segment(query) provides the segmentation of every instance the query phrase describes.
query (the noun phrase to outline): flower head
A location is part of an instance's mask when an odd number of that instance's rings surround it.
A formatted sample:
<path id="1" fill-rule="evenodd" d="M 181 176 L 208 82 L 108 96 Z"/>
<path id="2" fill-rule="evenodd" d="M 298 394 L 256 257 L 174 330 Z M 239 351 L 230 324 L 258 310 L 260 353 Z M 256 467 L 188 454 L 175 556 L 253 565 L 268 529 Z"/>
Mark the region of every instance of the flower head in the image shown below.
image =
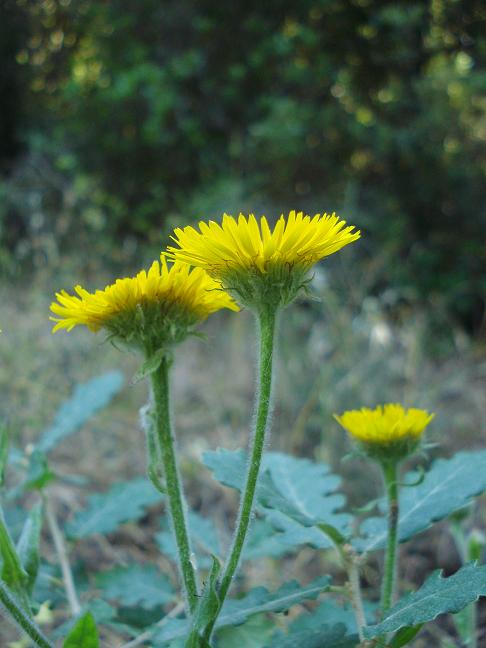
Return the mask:
<path id="1" fill-rule="evenodd" d="M 291 211 L 287 219 L 281 216 L 272 231 L 264 215 L 258 222 L 254 215 L 247 217 L 241 214 L 237 218 L 224 214 L 221 225 L 213 221 L 199 223 L 199 231 L 190 226 L 176 229 L 172 238 L 179 247 L 169 246 L 168 257 L 203 268 L 213 277 L 221 282 L 226 289 L 234 292 L 243 303 L 252 306 L 256 302 L 269 299 L 282 306 L 290 302 L 302 285 L 305 274 L 317 261 L 337 251 L 360 237 L 360 232 L 335 215 L 317 214 L 313 217 Z"/>
<path id="2" fill-rule="evenodd" d="M 386 404 L 372 409 L 365 408 L 344 412 L 341 416 L 335 415 L 335 419 L 358 443 L 367 454 L 383 459 L 403 458 L 415 450 L 419 444 L 424 431 L 435 415 L 421 409 L 411 408 L 406 410 L 401 404 Z"/>
<path id="3" fill-rule="evenodd" d="M 238 311 L 238 307 L 228 294 L 221 290 L 221 286 L 201 268 L 191 269 L 187 264 L 178 262 L 168 266 L 165 256 L 161 256 L 161 262 L 155 261 L 147 273 L 144 269 L 134 277 L 120 279 L 103 289 L 90 293 L 79 285 L 75 287 L 76 296 L 63 291 L 56 293 L 57 302 L 51 303 L 51 311 L 57 316 L 49 318 L 56 323 L 52 332 L 64 328 L 69 331 L 77 325 L 85 325 L 94 333 L 103 327 L 116 337 L 128 342 L 158 347 L 162 345 L 178 341 L 186 336 L 192 326 L 205 319 L 212 313 L 222 308 Z"/>

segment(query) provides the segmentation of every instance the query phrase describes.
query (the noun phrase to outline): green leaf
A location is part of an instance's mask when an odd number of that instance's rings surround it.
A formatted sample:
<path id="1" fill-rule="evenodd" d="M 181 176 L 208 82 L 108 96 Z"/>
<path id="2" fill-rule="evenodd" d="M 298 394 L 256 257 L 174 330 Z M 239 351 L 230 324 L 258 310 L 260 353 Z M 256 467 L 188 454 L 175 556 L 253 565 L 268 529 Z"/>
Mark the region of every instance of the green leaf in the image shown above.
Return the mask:
<path id="1" fill-rule="evenodd" d="M 244 648 L 264 648 L 269 645 L 272 636 L 275 630 L 275 624 L 263 614 L 256 614 L 245 623 L 239 626 L 229 626 L 222 628 L 217 632 L 216 639 L 216 648 L 234 648 L 237 646 Z"/>
<path id="2" fill-rule="evenodd" d="M 86 616 L 89 612 L 97 624 L 109 624 L 117 616 L 117 611 L 111 605 L 100 599 L 92 599 L 82 605 L 81 613 L 78 617 L 69 619 L 54 630 L 53 635 L 56 637 L 61 637 L 72 630 L 78 622 L 80 618 Z"/>
<path id="3" fill-rule="evenodd" d="M 401 648 L 411 642 L 420 631 L 422 627 L 422 623 L 415 627 L 406 627 L 399 630 L 389 642 L 389 648 Z"/>
<path id="4" fill-rule="evenodd" d="M 5 482 L 5 474 L 9 451 L 9 443 L 8 432 L 7 428 L 4 424 L 0 424 L 0 487 L 3 487 Z"/>
<path id="5" fill-rule="evenodd" d="M 332 626 L 323 625 L 319 628 L 312 630 L 305 630 L 298 632 L 292 632 L 287 635 L 281 633 L 277 633 L 268 648 L 301 648 L 305 645 L 305 648 L 356 648 L 360 643 L 356 634 L 349 635 L 345 625 L 340 623 Z"/>
<path id="6" fill-rule="evenodd" d="M 199 600 L 193 617 L 191 631 L 184 648 L 210 648 L 209 644 L 203 637 L 205 628 L 211 623 L 218 612 L 220 605 L 220 601 L 217 590 L 218 580 L 219 574 L 221 570 L 221 564 L 217 558 L 213 557 L 212 567 L 210 572 L 202 594 Z"/>
<path id="7" fill-rule="evenodd" d="M 112 399 L 121 389 L 123 385 L 123 375 L 117 371 L 112 371 L 92 379 L 85 383 L 76 386 L 72 397 L 62 404 L 55 417 L 53 425 L 44 432 L 37 446 L 38 449 L 46 453 L 53 449 L 62 440 L 75 432 L 99 410 L 108 405 Z"/>
<path id="8" fill-rule="evenodd" d="M 460 452 L 450 459 L 436 460 L 419 485 L 400 489 L 399 541 L 403 542 L 468 504 L 471 499 L 486 491 L 486 450 L 471 452 Z M 359 551 L 368 552 L 385 547 L 387 533 L 385 518 L 374 517 L 364 521 L 361 527 L 361 534 L 366 537 L 357 540 L 355 544 Z M 413 480 L 419 473 L 411 473 L 405 477 L 405 481 Z"/>
<path id="9" fill-rule="evenodd" d="M 211 556 L 219 556 L 221 551 L 216 528 L 213 521 L 190 510 L 188 518 L 189 535 L 191 538 L 196 556 L 198 566 L 204 568 L 210 568 L 212 563 L 210 559 Z M 164 525 L 164 530 L 156 534 L 156 541 L 162 553 L 168 556 L 177 562 L 177 548 L 173 533 L 169 526 L 166 515 L 161 523 Z"/>
<path id="10" fill-rule="evenodd" d="M 165 348 L 161 348 L 155 352 L 152 356 L 145 361 L 143 363 L 132 379 L 132 384 L 136 384 L 143 379 L 149 376 L 153 373 L 158 370 L 167 352 Z"/>
<path id="11" fill-rule="evenodd" d="M 19 539 L 16 547 L 20 562 L 27 575 L 27 578 L 25 586 L 30 596 L 37 577 L 40 561 L 39 548 L 42 523 L 42 514 L 43 508 L 41 503 L 38 503 L 30 512 L 25 522 Z"/>
<path id="12" fill-rule="evenodd" d="M 29 459 L 29 464 L 26 476 L 19 489 L 20 493 L 32 490 L 41 490 L 49 483 L 55 479 L 55 475 L 50 469 L 45 454 L 37 449 L 35 449 L 32 453 Z"/>
<path id="13" fill-rule="evenodd" d="M 63 643 L 63 648 L 99 648 L 99 639 L 95 621 L 91 612 L 88 612 L 78 620 Z"/>
<path id="14" fill-rule="evenodd" d="M 323 576 L 306 586 L 302 586 L 295 581 L 287 582 L 274 592 L 270 592 L 264 587 L 258 587 L 253 589 L 240 599 L 227 599 L 224 604 L 215 626 L 217 628 L 242 624 L 251 616 L 261 613 L 274 613 L 283 612 L 306 600 L 314 600 L 323 592 L 327 591 L 331 580 L 329 576 Z M 188 623 L 180 619 L 173 619 L 156 631 L 153 637 L 154 642 L 168 642 L 186 636 Z"/>
<path id="15" fill-rule="evenodd" d="M 348 535 L 351 518 L 347 513 L 336 512 L 346 504 L 344 496 L 335 492 L 340 483 L 340 478 L 330 473 L 327 465 L 322 463 L 314 463 L 306 459 L 301 459 L 280 453 L 268 453 L 263 457 L 262 472 L 257 491 L 257 500 L 261 510 L 272 524 L 281 534 L 278 540 L 290 547 L 300 544 L 311 544 L 319 548 L 328 548 L 333 544 L 322 530 L 314 527 L 324 523 L 337 535 Z M 213 472 L 216 479 L 229 487 L 241 489 L 246 469 L 246 456 L 242 450 L 232 451 L 218 449 L 217 451 L 204 453 L 203 461 Z"/>
<path id="16" fill-rule="evenodd" d="M 146 478 L 138 478 L 133 480 L 116 484 L 106 493 L 91 495 L 88 499 L 88 505 L 86 509 L 78 513 L 75 517 L 66 527 L 66 534 L 72 538 L 83 538 L 96 533 L 105 534 L 114 531 L 122 524 L 128 521 L 137 520 L 144 515 L 147 507 L 161 501 L 161 495 Z"/>
<path id="17" fill-rule="evenodd" d="M 22 606 L 28 611 L 30 606 L 26 588 L 28 580 L 28 576 L 22 565 L 16 549 L 5 522 L 2 512 L 0 508 L 0 553 L 2 560 L 2 568 L 0 577 L 19 599 Z"/>
<path id="18" fill-rule="evenodd" d="M 473 563 L 469 563 L 448 578 L 441 577 L 440 571 L 434 572 L 420 589 L 407 595 L 402 599 L 388 612 L 386 617 L 379 624 L 365 628 L 365 637 L 370 638 L 375 637 L 407 627 L 413 627 L 435 619 L 439 615 L 446 613 L 456 613 L 475 600 L 480 596 L 486 595 L 486 566 L 477 566 Z"/>
<path id="19" fill-rule="evenodd" d="M 97 575 L 96 580 L 97 586 L 103 590 L 103 597 L 110 600 L 114 600 L 124 606 L 130 607 L 135 606 L 150 609 L 164 605 L 174 599 L 174 591 L 167 577 L 159 572 L 156 567 L 149 565 L 133 565 L 129 566 L 116 568 Z"/>

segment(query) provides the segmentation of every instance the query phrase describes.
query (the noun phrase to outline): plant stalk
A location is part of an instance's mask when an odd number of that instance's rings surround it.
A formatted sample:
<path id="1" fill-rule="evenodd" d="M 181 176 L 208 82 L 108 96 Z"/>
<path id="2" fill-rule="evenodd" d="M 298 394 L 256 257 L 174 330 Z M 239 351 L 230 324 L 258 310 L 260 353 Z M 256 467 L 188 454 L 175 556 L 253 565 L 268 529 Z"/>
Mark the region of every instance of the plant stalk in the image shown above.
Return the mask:
<path id="1" fill-rule="evenodd" d="M 242 493 L 241 504 L 232 545 L 221 579 L 218 591 L 219 601 L 219 611 L 205 629 L 204 638 L 209 641 L 214 625 L 227 595 L 233 578 L 238 567 L 251 520 L 260 468 L 264 450 L 267 427 L 271 404 L 272 376 L 275 333 L 277 312 L 269 308 L 262 309 L 258 315 L 258 322 L 260 334 L 259 379 L 257 390 L 258 400 L 254 432 L 251 443 L 250 456 L 245 483 Z"/>
<path id="2" fill-rule="evenodd" d="M 194 612 L 198 599 L 198 591 L 195 570 L 191 560 L 191 552 L 185 510 L 185 502 L 177 465 L 174 445 L 175 439 L 172 430 L 170 410 L 169 387 L 169 374 L 170 360 L 164 356 L 158 369 L 151 374 L 154 406 L 155 437 L 158 447 L 157 457 L 161 460 L 165 476 L 169 512 L 177 547 L 179 566 L 185 591 L 187 604 L 190 612 Z"/>
<path id="3" fill-rule="evenodd" d="M 384 568 L 384 575 L 382 588 L 381 607 L 381 613 L 383 619 L 386 614 L 394 602 L 397 565 L 398 533 L 399 505 L 398 497 L 397 462 L 388 462 L 382 464 L 383 473 L 388 502 L 388 536 Z"/>
<path id="4" fill-rule="evenodd" d="M 364 635 L 363 630 L 366 626 L 366 619 L 363 604 L 360 581 L 358 562 L 357 557 L 352 547 L 345 546 L 343 549 L 345 566 L 348 576 L 349 594 L 356 622 L 360 642 L 364 642 Z"/>
<path id="5" fill-rule="evenodd" d="M 54 648 L 54 646 L 44 635 L 37 625 L 22 608 L 13 595 L 2 580 L 0 580 L 0 602 L 3 607 L 20 628 L 24 632 L 28 635 L 35 645 L 39 648 Z"/>
<path id="6" fill-rule="evenodd" d="M 52 539 L 58 556 L 69 606 L 73 617 L 79 616 L 81 612 L 81 606 L 77 594 L 70 564 L 66 544 L 61 529 L 60 529 L 48 494 L 44 491 L 44 500 L 46 516 Z"/>

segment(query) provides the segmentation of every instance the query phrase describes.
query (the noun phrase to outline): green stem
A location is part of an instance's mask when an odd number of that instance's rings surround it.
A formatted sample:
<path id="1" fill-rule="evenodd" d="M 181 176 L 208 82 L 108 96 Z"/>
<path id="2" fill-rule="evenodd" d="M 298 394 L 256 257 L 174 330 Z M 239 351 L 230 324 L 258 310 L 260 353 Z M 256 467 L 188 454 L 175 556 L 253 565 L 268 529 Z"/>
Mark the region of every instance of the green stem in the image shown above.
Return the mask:
<path id="1" fill-rule="evenodd" d="M 397 470 L 397 462 L 389 462 L 382 464 L 385 487 L 387 492 L 388 504 L 388 538 L 385 559 L 383 584 L 382 588 L 381 609 L 382 618 L 384 617 L 392 605 L 394 600 L 396 573 L 397 552 L 398 542 L 398 535 L 397 531 L 398 527 L 399 512 Z"/>
<path id="2" fill-rule="evenodd" d="M 217 613 L 205 630 L 204 637 L 208 642 L 215 623 L 229 590 L 234 575 L 238 567 L 252 515 L 259 472 L 265 445 L 265 439 L 271 402 L 272 373 L 275 331 L 276 325 L 276 311 L 269 309 L 262 309 L 258 318 L 260 334 L 259 382 L 257 390 L 258 400 L 256 418 L 245 484 L 242 494 L 241 504 L 232 545 L 221 580 L 218 591 L 219 601 L 219 608 Z"/>
<path id="3" fill-rule="evenodd" d="M 0 580 L 0 603 L 18 625 L 30 638 L 38 648 L 54 648 L 54 644 L 49 641 L 35 623 L 22 608 L 16 600 L 3 581 Z"/>
<path id="4" fill-rule="evenodd" d="M 154 405 L 155 438 L 158 445 L 157 457 L 161 459 L 165 475 L 167 495 L 170 515 L 178 552 L 178 560 L 186 595 L 187 604 L 191 613 L 195 609 L 198 599 L 198 591 L 195 570 L 191 561 L 191 552 L 185 514 L 185 503 L 177 466 L 171 422 L 169 392 L 169 359 L 163 358 L 159 368 L 151 374 Z"/>

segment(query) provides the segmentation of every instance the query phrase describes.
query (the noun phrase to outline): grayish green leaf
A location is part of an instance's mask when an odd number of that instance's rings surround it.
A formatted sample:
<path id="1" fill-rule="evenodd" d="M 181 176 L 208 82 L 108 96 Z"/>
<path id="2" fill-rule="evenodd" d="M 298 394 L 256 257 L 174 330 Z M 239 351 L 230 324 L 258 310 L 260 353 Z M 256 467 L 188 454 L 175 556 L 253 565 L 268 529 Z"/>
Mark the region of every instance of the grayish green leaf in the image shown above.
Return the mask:
<path id="1" fill-rule="evenodd" d="M 99 639 L 95 621 L 91 613 L 88 612 L 78 620 L 63 643 L 63 648 L 99 648 Z"/>
<path id="2" fill-rule="evenodd" d="M 105 493 L 91 495 L 88 499 L 88 505 L 86 509 L 78 513 L 75 517 L 66 527 L 66 534 L 72 538 L 82 538 L 97 533 L 105 534 L 114 531 L 122 524 L 128 521 L 137 520 L 145 514 L 145 509 L 154 504 L 161 501 L 161 496 L 149 481 L 144 478 L 138 478 L 131 481 L 118 483 Z"/>
<path id="3" fill-rule="evenodd" d="M 215 626 L 217 628 L 242 624 L 249 618 L 255 614 L 285 611 L 305 600 L 313 600 L 328 589 L 330 584 L 330 577 L 323 576 L 306 586 L 302 586 L 295 581 L 287 582 L 274 592 L 270 592 L 264 587 L 258 587 L 253 589 L 240 599 L 227 599 L 224 604 Z M 155 631 L 154 640 L 163 644 L 184 636 L 187 632 L 187 623 L 180 619 L 172 619 L 160 629 Z"/>
<path id="4" fill-rule="evenodd" d="M 371 638 L 399 630 L 405 627 L 413 627 L 435 619 L 439 615 L 446 613 L 456 613 L 475 600 L 480 596 L 486 595 L 486 566 L 477 566 L 474 562 L 464 566 L 453 575 L 447 578 L 443 578 L 439 571 L 433 573 L 418 591 L 410 593 L 398 602 L 387 614 L 385 618 L 379 624 L 365 628 L 365 637 Z"/>
<path id="5" fill-rule="evenodd" d="M 76 386 L 73 395 L 62 404 L 56 415 L 52 426 L 43 433 L 37 448 L 44 452 L 49 452 L 62 440 L 75 432 L 99 410 L 107 406 L 112 399 L 121 389 L 123 385 L 123 375 L 117 371 L 112 371 L 92 379 L 85 383 Z"/>
<path id="6" fill-rule="evenodd" d="M 337 533 L 347 536 L 351 518 L 348 514 L 336 512 L 345 505 L 344 496 L 335 492 L 340 483 L 340 478 L 330 473 L 327 465 L 322 463 L 314 463 L 306 459 L 301 459 L 280 453 L 268 453 L 263 457 L 262 472 L 257 491 L 257 500 L 260 508 L 277 530 L 283 532 L 277 539 L 289 548 L 301 544 L 310 544 L 318 548 L 328 548 L 333 544 L 322 530 L 313 528 L 321 522 L 336 529 Z M 219 449 L 215 452 L 208 452 L 203 455 L 203 461 L 213 472 L 216 479 L 229 487 L 240 489 L 244 481 L 246 461 L 245 453 L 241 450 L 233 451 Z"/>
<path id="7" fill-rule="evenodd" d="M 403 542 L 466 505 L 474 497 L 486 491 L 486 449 L 472 452 L 460 452 L 450 459 L 437 459 L 421 483 L 414 487 L 401 487 L 400 495 L 399 540 Z M 371 551 L 385 547 L 386 538 L 386 519 L 374 517 L 364 521 L 361 527 L 361 533 L 364 537 L 357 540 L 355 544 L 360 551 Z M 409 473 L 403 481 L 408 482 L 417 478 L 418 473 Z"/>
<path id="8" fill-rule="evenodd" d="M 97 586 L 103 590 L 103 597 L 109 600 L 114 600 L 126 607 L 135 606 L 150 609 L 164 605 L 174 599 L 174 591 L 167 577 L 159 572 L 156 567 L 149 565 L 132 565 L 127 567 L 119 567 L 98 575 L 96 579 Z"/>
<path id="9" fill-rule="evenodd" d="M 281 541 L 282 534 L 276 532 L 273 526 L 265 519 L 259 519 L 254 520 L 250 528 L 243 552 L 243 560 L 253 560 L 265 557 L 277 558 L 292 551 L 293 547 L 287 545 Z"/>
<path id="10" fill-rule="evenodd" d="M 359 644 L 359 640 L 356 634 L 349 635 L 347 630 L 344 624 L 339 623 L 333 626 L 323 625 L 319 628 L 311 630 L 304 630 L 297 632 L 290 632 L 287 636 L 282 633 L 277 633 L 268 648 L 351 648 L 356 648 Z"/>

